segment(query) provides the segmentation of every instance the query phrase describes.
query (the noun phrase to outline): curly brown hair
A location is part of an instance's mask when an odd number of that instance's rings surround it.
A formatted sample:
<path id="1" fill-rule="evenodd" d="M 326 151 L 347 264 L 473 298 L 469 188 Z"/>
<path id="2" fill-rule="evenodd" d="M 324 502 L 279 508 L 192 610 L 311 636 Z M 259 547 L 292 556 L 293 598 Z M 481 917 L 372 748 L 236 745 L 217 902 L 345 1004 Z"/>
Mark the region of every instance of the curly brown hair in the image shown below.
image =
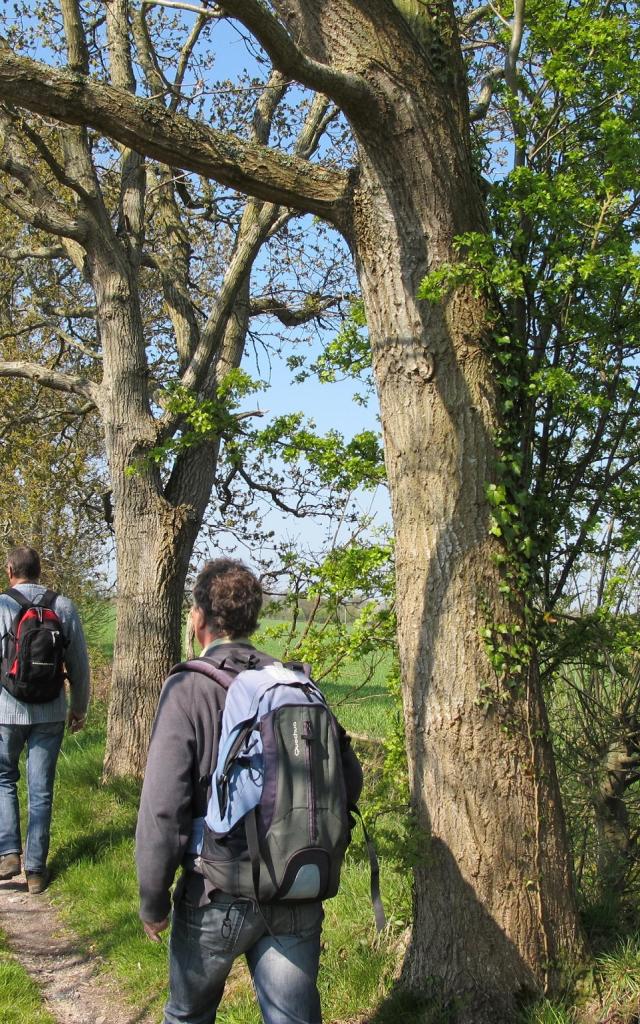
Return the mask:
<path id="1" fill-rule="evenodd" d="M 250 635 L 256 629 L 263 598 L 261 585 L 257 578 L 242 562 L 233 559 L 221 558 L 206 563 L 198 574 L 193 589 L 193 599 L 195 606 L 203 612 L 209 629 L 216 635 L 227 635 L 233 638 Z"/>

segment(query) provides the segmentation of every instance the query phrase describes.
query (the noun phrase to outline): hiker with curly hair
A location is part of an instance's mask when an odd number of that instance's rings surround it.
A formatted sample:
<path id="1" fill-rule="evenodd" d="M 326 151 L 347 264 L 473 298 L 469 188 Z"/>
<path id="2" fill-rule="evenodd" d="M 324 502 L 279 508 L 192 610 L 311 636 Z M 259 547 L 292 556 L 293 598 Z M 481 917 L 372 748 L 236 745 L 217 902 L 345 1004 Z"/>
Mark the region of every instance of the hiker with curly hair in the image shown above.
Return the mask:
<path id="1" fill-rule="evenodd" d="M 192 662 L 172 673 L 164 685 L 152 734 L 141 799 L 136 838 L 136 855 L 140 896 L 140 914 L 146 934 L 155 942 L 169 926 L 171 887 L 178 869 L 182 871 L 174 893 L 169 960 L 169 997 L 165 1007 L 164 1024 L 213 1024 L 233 961 L 245 954 L 265 1024 L 318 1024 L 322 1018 L 317 984 L 323 911 L 321 899 L 264 902 L 225 891 L 202 872 L 202 862 L 193 848 L 194 821 L 202 821 L 207 809 L 212 771 L 217 759 L 222 714 L 227 695 L 223 686 L 203 673 L 189 668 Z M 259 581 L 242 563 L 226 558 L 206 563 L 195 582 L 191 615 L 203 656 L 226 668 L 275 666 L 277 660 L 253 647 L 250 638 L 257 626 L 263 596 Z M 339 750 L 348 806 L 355 806 L 362 784 L 362 771 L 344 730 L 339 727 Z M 228 836 L 230 857 L 235 857 L 234 840 L 238 830 Z M 225 877 L 223 862 L 218 867 L 219 877 Z M 238 841 L 247 843 L 243 828 Z"/>

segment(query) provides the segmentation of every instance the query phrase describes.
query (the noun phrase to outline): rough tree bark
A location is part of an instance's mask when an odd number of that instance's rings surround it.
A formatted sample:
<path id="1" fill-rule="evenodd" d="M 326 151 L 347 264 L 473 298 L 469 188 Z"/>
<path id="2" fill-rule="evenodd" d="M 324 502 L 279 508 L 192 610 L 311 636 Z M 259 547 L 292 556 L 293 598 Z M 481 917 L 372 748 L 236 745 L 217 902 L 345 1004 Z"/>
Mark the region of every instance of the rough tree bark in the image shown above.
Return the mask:
<path id="1" fill-rule="evenodd" d="M 485 229 L 485 217 L 470 151 L 466 84 L 452 7 L 447 1 L 412 6 L 406 20 L 389 0 L 313 2 L 306 0 L 274 0 L 275 17 L 264 5 L 245 0 L 227 0 L 220 5 L 254 33 L 280 70 L 329 95 L 345 112 L 357 140 L 359 163 L 352 175 L 332 178 L 333 199 L 327 200 L 327 178 L 318 176 L 323 206 L 309 202 L 310 173 L 297 190 L 295 161 L 284 170 L 266 149 L 260 160 L 244 167 L 243 189 L 263 197 L 271 174 L 276 200 L 319 213 L 340 227 L 352 248 L 364 294 L 380 402 L 397 549 L 399 639 L 413 799 L 419 822 L 430 837 L 416 875 L 414 928 L 403 981 L 421 994 L 433 983 L 464 1023 L 485 1024 L 511 1020 L 521 997 L 555 987 L 561 960 L 579 954 L 581 946 L 564 825 L 535 664 L 507 701 L 482 702 L 488 688 L 497 688 L 478 634 L 486 623 L 519 623 L 520 610 L 501 592 L 485 488 L 494 475 L 498 388 L 485 348 L 490 313 L 486 299 L 458 289 L 439 306 L 416 302 L 416 292 L 424 274 L 455 258 L 454 238 L 464 231 Z M 1 56 L 0 88 L 16 102 L 101 128 L 152 153 L 189 133 L 178 121 L 150 126 L 141 105 L 91 94 L 89 85 L 49 74 L 47 97 L 36 89 L 43 72 Z M 212 159 L 179 149 L 174 162 L 228 181 L 236 163 L 220 146 Z"/>

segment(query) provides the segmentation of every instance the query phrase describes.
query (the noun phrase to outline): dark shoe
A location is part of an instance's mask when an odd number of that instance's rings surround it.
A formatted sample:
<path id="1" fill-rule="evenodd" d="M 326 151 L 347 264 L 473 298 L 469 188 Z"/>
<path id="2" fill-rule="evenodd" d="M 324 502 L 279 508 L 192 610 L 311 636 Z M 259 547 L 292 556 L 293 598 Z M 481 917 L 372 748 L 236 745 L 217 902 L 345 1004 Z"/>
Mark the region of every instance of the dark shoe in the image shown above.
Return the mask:
<path id="1" fill-rule="evenodd" d="M 28 872 L 26 875 L 28 890 L 30 894 L 34 895 L 42 893 L 47 887 L 49 883 L 49 872 L 45 869 L 41 872 Z"/>
<path id="2" fill-rule="evenodd" d="M 21 873 L 21 863 L 19 854 L 15 853 L 10 853 L 0 857 L 0 879 L 4 880 L 12 878 Z"/>

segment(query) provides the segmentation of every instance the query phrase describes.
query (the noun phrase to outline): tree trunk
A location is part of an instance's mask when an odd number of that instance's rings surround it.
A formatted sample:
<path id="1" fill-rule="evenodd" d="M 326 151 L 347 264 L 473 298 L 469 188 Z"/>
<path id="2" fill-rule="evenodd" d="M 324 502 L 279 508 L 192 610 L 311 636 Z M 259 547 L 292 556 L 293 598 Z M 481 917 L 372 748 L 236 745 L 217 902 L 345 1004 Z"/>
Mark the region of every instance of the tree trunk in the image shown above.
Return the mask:
<path id="1" fill-rule="evenodd" d="M 632 742 L 618 740 L 611 743 L 602 760 L 602 776 L 593 798 L 593 805 L 597 836 L 597 874 L 599 895 L 604 900 L 614 902 L 618 900 L 624 891 L 628 873 L 633 860 L 633 847 L 629 814 L 625 799 L 627 789 L 637 774 L 640 763 L 640 757 Z"/>
<path id="2" fill-rule="evenodd" d="M 429 978 L 444 1002 L 457 1007 L 458 1021 L 490 1024 L 511 1019 L 523 997 L 555 988 L 561 962 L 580 953 L 581 945 L 567 839 L 536 666 L 526 667 L 521 681 L 499 682 L 491 668 L 480 637 L 481 628 L 505 623 L 513 635 L 524 623 L 513 596 L 505 593 L 495 559 L 498 543 L 489 535 L 490 511 L 485 489 L 495 478 L 498 387 L 487 352 L 491 316 L 485 300 L 459 288 L 440 307 L 415 300 L 422 277 L 445 261 L 456 261 L 454 238 L 466 231 L 486 229 L 483 208 L 456 105 L 431 82 L 418 81 L 409 61 L 399 60 L 387 75 L 378 70 L 375 83 L 389 113 L 387 123 L 354 119 L 360 158 L 353 240 L 372 341 L 374 369 L 379 393 L 396 544 L 398 632 L 412 791 L 418 821 L 426 836 L 423 863 L 416 869 L 414 930 L 402 980 L 423 994 Z"/>
<path id="3" fill-rule="evenodd" d="M 95 262 L 93 277 L 104 356 L 104 381 L 101 408 L 113 495 L 117 574 L 117 619 L 104 772 L 104 776 L 142 776 L 159 694 L 168 670 L 181 659 L 180 643 L 185 580 L 192 551 L 213 488 L 220 440 L 213 438 L 178 454 L 165 483 L 157 465 L 148 458 L 148 449 L 156 440 L 156 426 L 152 418 L 146 386 L 147 372 L 137 290 L 133 276 L 112 261 Z M 216 363 L 210 370 L 211 381 L 221 378 L 241 361 L 249 313 L 249 279 L 237 283 L 235 304 L 226 322 Z"/>
<path id="4" fill-rule="evenodd" d="M 115 257 L 107 258 L 101 254 L 90 267 L 105 361 L 100 403 L 113 496 L 117 575 L 117 617 L 104 775 L 143 775 L 150 734 L 161 686 L 171 665 L 180 660 L 180 640 L 185 578 L 191 553 L 212 486 L 218 447 L 213 442 L 187 453 L 181 464 L 182 485 L 173 487 L 173 500 L 167 499 L 159 468 L 145 456 L 156 439 L 156 429 L 150 410 L 144 342 L 135 277 Z M 185 492 L 190 496 L 188 502 L 180 499 Z"/>
<path id="5" fill-rule="evenodd" d="M 192 509 L 172 507 L 146 479 L 127 478 L 121 490 L 121 509 L 116 505 L 115 528 L 118 575 L 117 580 L 117 618 L 107 742 L 104 766 L 105 777 L 127 775 L 141 776 L 144 771 L 151 729 L 161 687 L 170 666 L 180 660 L 180 641 L 185 579 L 197 528 Z"/>

